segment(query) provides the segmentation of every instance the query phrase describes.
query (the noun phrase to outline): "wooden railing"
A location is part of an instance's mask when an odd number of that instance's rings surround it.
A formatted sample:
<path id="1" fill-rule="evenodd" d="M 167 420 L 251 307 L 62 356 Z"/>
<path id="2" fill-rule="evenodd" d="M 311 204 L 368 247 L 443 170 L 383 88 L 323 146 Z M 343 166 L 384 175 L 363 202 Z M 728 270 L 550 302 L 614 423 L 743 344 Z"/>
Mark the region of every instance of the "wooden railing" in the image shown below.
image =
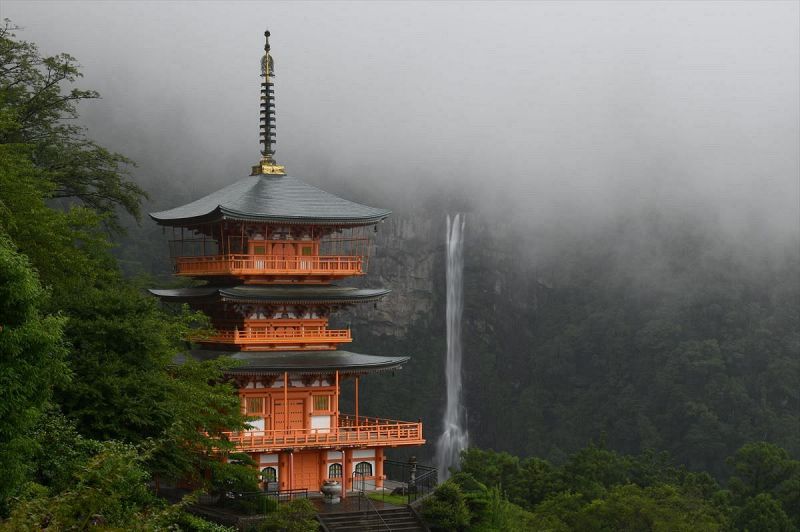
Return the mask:
<path id="1" fill-rule="evenodd" d="M 283 257 L 267 255 L 217 255 L 215 256 L 180 257 L 175 258 L 176 273 L 183 275 L 267 275 L 273 274 L 286 275 L 309 275 L 332 276 L 359 275 L 364 273 L 364 257 L 358 256 L 305 256 Z"/>
<path id="2" fill-rule="evenodd" d="M 262 344 L 267 343 L 271 344 L 292 343 L 329 343 L 334 342 L 341 343 L 352 342 L 351 329 L 301 328 L 293 328 L 270 329 L 264 328 L 240 330 L 236 329 L 232 331 L 228 330 L 217 331 L 214 335 L 206 338 L 196 339 L 200 342 L 245 344 Z"/>
<path id="3" fill-rule="evenodd" d="M 425 443 L 421 422 L 412 422 L 370 419 L 370 423 L 361 424 L 359 419 L 359 424 L 342 426 L 341 419 L 354 420 L 354 416 L 340 416 L 340 427 L 326 429 L 302 429 L 231 432 L 222 433 L 228 440 L 236 444 L 237 449 L 244 451 L 264 450 L 291 447 L 295 448 L 344 445 L 349 446 L 372 445 L 420 445 Z"/>

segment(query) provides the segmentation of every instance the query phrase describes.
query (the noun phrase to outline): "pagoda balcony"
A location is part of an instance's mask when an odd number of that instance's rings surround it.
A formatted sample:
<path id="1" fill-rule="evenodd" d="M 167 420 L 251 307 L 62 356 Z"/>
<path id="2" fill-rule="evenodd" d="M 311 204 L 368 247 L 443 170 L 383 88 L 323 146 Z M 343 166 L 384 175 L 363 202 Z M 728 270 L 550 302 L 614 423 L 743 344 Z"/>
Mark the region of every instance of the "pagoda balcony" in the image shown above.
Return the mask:
<path id="1" fill-rule="evenodd" d="M 298 449 L 309 448 L 385 446 L 420 445 L 424 444 L 422 423 L 390 420 L 364 417 L 357 418 L 351 415 L 339 415 L 339 427 L 328 429 L 289 429 L 237 432 L 226 432 L 222 435 L 236 446 L 237 450 L 245 452 L 268 452 L 288 448 Z"/>
<path id="2" fill-rule="evenodd" d="M 177 257 L 174 262 L 177 275 L 194 276 L 247 276 L 251 275 L 270 276 L 315 276 L 327 278 L 344 277 L 365 274 L 366 257 L 349 255 L 339 256 L 328 255 L 310 256 L 286 256 L 233 254 L 235 255 L 194 256 Z"/>
<path id="3" fill-rule="evenodd" d="M 257 349 L 274 347 L 284 349 L 295 347 L 300 348 L 309 347 L 334 349 L 336 344 L 352 342 L 351 329 L 299 328 L 280 328 L 276 329 L 256 328 L 241 330 L 235 329 L 218 331 L 210 337 L 195 339 L 199 343 L 235 344 L 245 349 L 248 347 Z"/>

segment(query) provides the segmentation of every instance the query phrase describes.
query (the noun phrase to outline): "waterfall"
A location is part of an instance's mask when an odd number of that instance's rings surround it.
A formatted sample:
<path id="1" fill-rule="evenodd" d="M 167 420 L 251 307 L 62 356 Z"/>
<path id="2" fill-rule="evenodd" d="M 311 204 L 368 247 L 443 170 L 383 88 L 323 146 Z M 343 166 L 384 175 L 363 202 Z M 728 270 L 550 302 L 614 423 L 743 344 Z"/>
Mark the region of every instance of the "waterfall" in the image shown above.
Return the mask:
<path id="1" fill-rule="evenodd" d="M 446 406 L 443 422 L 443 432 L 437 443 L 436 458 L 439 483 L 450 477 L 449 467 L 458 467 L 460 452 L 468 446 L 468 435 L 464 424 L 465 418 L 461 402 L 462 372 L 461 325 L 463 310 L 463 245 L 464 217 L 457 213 L 452 220 L 447 215 L 446 258 L 446 323 L 447 347 L 445 371 L 446 377 Z"/>

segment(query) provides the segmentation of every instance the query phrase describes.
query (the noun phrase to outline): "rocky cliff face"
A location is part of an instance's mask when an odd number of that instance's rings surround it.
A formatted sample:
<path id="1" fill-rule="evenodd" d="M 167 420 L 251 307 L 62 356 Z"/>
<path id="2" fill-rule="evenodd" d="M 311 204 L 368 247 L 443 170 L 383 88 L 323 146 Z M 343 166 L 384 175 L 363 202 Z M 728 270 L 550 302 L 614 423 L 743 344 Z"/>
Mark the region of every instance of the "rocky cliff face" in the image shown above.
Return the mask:
<path id="1" fill-rule="evenodd" d="M 420 320 L 429 320 L 437 305 L 435 293 L 439 276 L 443 279 L 443 272 L 439 271 L 442 261 L 444 230 L 432 217 L 393 217 L 379 226 L 371 251 L 368 275 L 358 281 L 362 286 L 389 287 L 393 292 L 375 306 L 361 306 L 351 310 L 352 323 L 359 335 L 366 333 L 373 336 L 386 335 L 401 339 L 412 332 L 412 324 Z"/>

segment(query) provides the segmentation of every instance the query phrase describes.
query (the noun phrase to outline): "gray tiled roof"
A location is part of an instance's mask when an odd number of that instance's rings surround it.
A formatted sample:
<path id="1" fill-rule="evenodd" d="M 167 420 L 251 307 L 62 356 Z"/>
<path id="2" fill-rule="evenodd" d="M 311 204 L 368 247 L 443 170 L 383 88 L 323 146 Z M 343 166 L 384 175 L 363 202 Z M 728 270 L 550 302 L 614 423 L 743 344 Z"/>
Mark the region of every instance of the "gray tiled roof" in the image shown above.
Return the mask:
<path id="1" fill-rule="evenodd" d="M 391 211 L 349 201 L 310 185 L 295 177 L 274 175 L 250 176 L 188 204 L 168 210 L 149 214 L 158 224 L 180 226 L 189 223 L 205 223 L 224 219 L 281 223 L 302 223 L 307 222 L 325 225 L 366 225 L 376 223 L 386 218 Z"/>
<path id="2" fill-rule="evenodd" d="M 293 286 L 257 285 L 239 285 L 230 287 L 203 287 L 168 289 L 151 289 L 149 293 L 167 300 L 184 301 L 215 297 L 218 295 L 222 300 L 241 302 L 274 302 L 289 303 L 326 302 L 342 304 L 375 301 L 390 293 L 390 289 L 370 289 L 329 285 L 297 285 Z"/>
<path id="3" fill-rule="evenodd" d="M 398 369 L 411 358 L 403 356 L 389 357 L 361 354 L 344 351 L 297 351 L 287 352 L 265 351 L 227 351 L 196 349 L 175 358 L 175 362 L 181 364 L 187 355 L 198 361 L 215 359 L 221 356 L 228 356 L 239 362 L 238 366 L 224 371 L 229 374 L 279 374 L 284 372 L 297 373 L 314 373 L 340 371 L 347 373 L 364 373 Z"/>

